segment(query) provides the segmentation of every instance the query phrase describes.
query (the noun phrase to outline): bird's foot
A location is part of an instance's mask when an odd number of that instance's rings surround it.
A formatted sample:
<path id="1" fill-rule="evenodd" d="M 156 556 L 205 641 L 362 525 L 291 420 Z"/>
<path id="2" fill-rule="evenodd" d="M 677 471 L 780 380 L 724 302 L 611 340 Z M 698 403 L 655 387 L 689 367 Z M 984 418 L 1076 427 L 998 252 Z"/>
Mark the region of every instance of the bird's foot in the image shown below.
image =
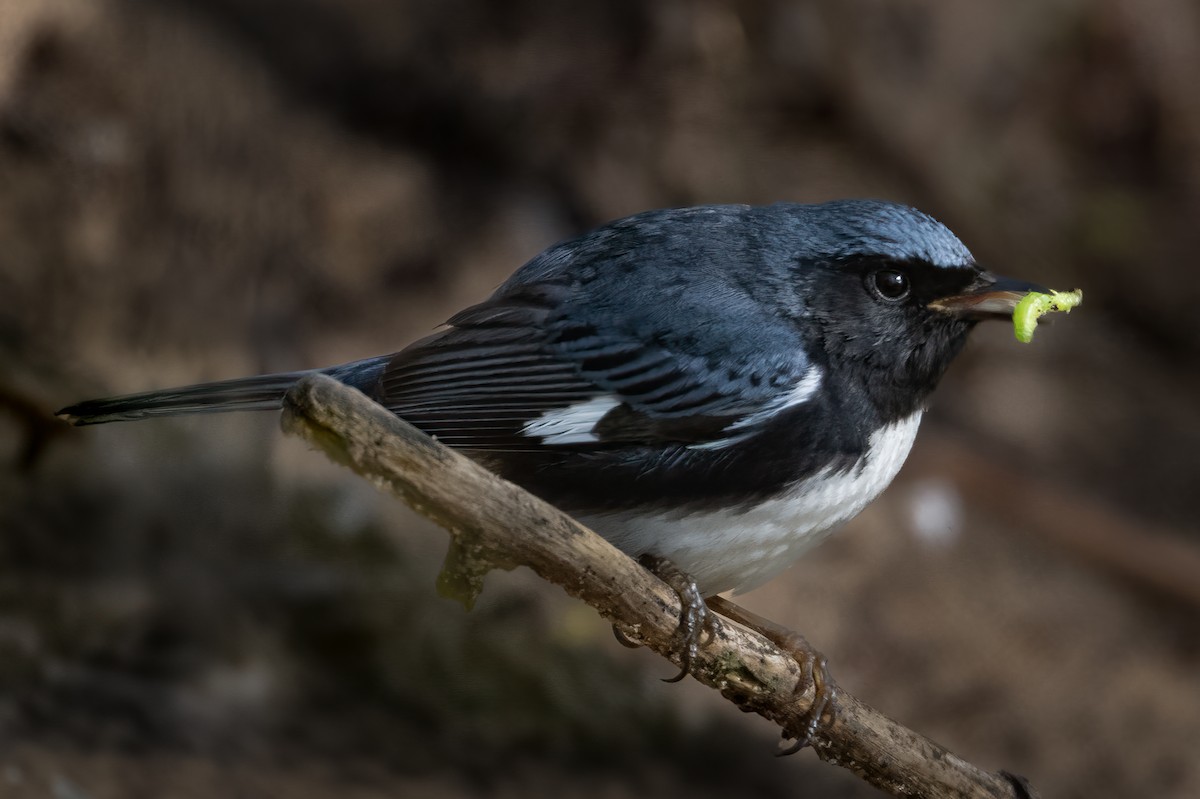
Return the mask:
<path id="1" fill-rule="evenodd" d="M 802 635 L 751 612 L 720 596 L 707 600 L 711 610 L 762 635 L 791 656 L 800 667 L 801 675 L 793 690 L 793 698 L 799 700 L 812 688 L 812 699 L 797 725 L 784 729 L 784 737 L 793 741 L 790 745 L 778 751 L 777 756 L 793 755 L 809 744 L 827 713 L 832 721 L 836 708 L 837 687 L 828 670 L 827 658 L 810 644 Z"/>
<path id="2" fill-rule="evenodd" d="M 664 682 L 675 683 L 687 676 L 698 649 L 699 644 L 705 634 L 711 634 L 708 607 L 694 579 L 669 560 L 660 556 L 645 554 L 639 558 L 639 563 L 661 579 L 675 591 L 681 603 L 681 612 L 679 625 L 676 631 L 676 648 L 680 662 L 680 672 L 673 677 L 664 678 Z M 632 640 L 614 625 L 613 630 L 615 636 L 622 645 L 633 648 L 640 646 L 639 642 Z"/>

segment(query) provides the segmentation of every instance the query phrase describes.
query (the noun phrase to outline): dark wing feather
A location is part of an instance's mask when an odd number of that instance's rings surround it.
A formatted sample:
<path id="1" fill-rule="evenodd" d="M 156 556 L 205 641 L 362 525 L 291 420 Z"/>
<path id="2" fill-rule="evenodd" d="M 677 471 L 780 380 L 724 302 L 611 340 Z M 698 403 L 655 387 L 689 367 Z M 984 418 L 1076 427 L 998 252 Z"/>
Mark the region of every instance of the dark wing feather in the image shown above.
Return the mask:
<path id="1" fill-rule="evenodd" d="M 735 376 L 709 366 L 703 358 L 682 354 L 595 323 L 555 319 L 550 309 L 503 296 L 456 314 L 449 328 L 395 355 L 380 380 L 381 402 L 392 411 L 447 444 L 466 449 L 518 452 L 545 451 L 546 442 L 523 431 L 542 415 L 610 396 L 616 405 L 597 422 L 587 447 L 665 442 L 704 444 L 728 438 L 728 427 L 771 406 L 784 388 L 803 376 L 804 361 L 765 369 L 761 364 Z"/>
<path id="2" fill-rule="evenodd" d="M 548 410 L 586 401 L 595 395 L 596 388 L 578 375 L 571 363 L 554 357 L 540 342 L 539 332 L 554 301 L 545 293 L 553 287 L 542 287 L 541 291 L 513 295 L 504 302 L 492 300 L 464 310 L 447 321 L 450 328 L 413 345 L 394 356 L 381 377 L 379 401 L 390 410 L 446 444 L 460 448 L 499 451 L 537 451 L 539 440 L 521 434 L 526 424 Z"/>

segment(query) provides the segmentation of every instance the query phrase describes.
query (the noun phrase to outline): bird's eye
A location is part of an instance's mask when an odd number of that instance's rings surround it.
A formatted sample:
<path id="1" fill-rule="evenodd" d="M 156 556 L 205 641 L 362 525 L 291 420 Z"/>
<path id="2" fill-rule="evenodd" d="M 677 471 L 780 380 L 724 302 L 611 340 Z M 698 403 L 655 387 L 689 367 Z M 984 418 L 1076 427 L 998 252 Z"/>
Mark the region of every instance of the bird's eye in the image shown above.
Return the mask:
<path id="1" fill-rule="evenodd" d="M 889 301 L 899 301 L 907 297 L 910 291 L 909 281 L 906 275 L 897 270 L 887 269 L 874 272 L 868 278 L 869 284 L 882 299 Z"/>

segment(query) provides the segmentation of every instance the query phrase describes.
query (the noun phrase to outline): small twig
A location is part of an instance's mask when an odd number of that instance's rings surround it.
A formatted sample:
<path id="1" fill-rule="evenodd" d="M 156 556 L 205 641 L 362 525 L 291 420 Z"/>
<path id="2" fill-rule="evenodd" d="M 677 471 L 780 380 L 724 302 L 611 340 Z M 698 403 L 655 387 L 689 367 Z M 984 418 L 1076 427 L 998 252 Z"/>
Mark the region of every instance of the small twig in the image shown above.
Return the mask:
<path id="1" fill-rule="evenodd" d="M 303 437 L 448 530 L 453 539 L 442 584 L 476 593 L 487 570 L 524 565 L 592 606 L 628 636 L 678 663 L 673 643 L 680 612 L 678 598 L 670 588 L 603 539 L 558 510 L 435 441 L 355 391 L 319 374 L 301 380 L 286 396 L 283 420 L 284 431 Z M 839 689 L 828 722 L 821 725 L 811 741 L 820 758 L 848 769 L 874 785 L 901 797 L 1018 797 L 1011 776 L 987 772 L 965 762 L 937 744 L 905 728 Z M 812 694 L 793 696 L 801 672 L 795 660 L 762 636 L 719 618 L 713 619 L 712 634 L 701 641 L 691 668 L 692 676 L 740 706 L 776 722 L 785 730 L 798 729 L 805 719 Z"/>

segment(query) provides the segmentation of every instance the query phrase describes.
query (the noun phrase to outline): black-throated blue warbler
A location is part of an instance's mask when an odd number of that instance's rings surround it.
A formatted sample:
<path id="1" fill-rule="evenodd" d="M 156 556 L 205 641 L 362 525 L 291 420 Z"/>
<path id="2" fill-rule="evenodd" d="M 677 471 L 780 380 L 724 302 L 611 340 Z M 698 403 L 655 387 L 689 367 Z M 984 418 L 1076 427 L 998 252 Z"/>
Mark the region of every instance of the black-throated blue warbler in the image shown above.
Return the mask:
<path id="1" fill-rule="evenodd" d="M 931 393 L 979 319 L 1008 319 L 1023 294 L 1042 287 L 993 276 L 978 265 L 967 248 L 944 225 L 914 208 L 881 201 L 849 200 L 812 205 L 711 206 L 643 212 L 549 248 L 518 270 L 490 298 L 453 316 L 443 330 L 396 353 L 320 370 L 360 390 L 401 417 L 582 520 L 628 554 L 666 559 L 693 577 L 702 595 L 748 589 L 771 577 L 874 499 L 893 479 L 908 453 Z M 59 412 L 78 425 L 203 412 L 278 408 L 287 389 L 306 372 L 297 371 L 83 402 Z"/>

